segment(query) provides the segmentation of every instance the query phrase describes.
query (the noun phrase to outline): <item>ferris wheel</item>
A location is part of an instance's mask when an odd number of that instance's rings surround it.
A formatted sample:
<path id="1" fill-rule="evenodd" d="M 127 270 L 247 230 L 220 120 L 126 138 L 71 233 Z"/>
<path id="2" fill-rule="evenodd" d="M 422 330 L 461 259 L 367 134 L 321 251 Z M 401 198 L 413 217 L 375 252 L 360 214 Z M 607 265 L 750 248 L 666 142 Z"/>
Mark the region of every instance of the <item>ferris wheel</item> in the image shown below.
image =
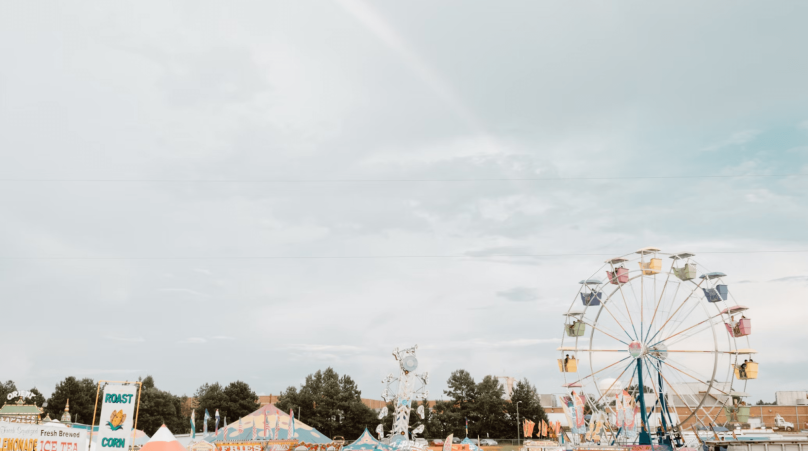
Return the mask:
<path id="1" fill-rule="evenodd" d="M 737 421 L 748 380 L 757 378 L 758 363 L 753 360 L 754 350 L 750 347 L 751 319 L 746 317 L 747 308 L 736 303 L 726 283 L 727 276 L 719 272 L 710 272 L 695 259 L 692 253 L 666 254 L 655 248 L 645 248 L 636 252 L 608 260 L 588 278 L 581 280 L 575 298 L 566 313 L 558 366 L 564 377 L 564 386 L 570 391 L 578 406 L 578 430 L 572 425 L 573 435 L 586 433 L 586 425 L 581 430 L 582 405 L 590 408 L 604 434 L 620 442 L 644 445 L 661 444 L 674 448 L 683 446 L 682 433 L 684 428 L 703 427 Z"/>

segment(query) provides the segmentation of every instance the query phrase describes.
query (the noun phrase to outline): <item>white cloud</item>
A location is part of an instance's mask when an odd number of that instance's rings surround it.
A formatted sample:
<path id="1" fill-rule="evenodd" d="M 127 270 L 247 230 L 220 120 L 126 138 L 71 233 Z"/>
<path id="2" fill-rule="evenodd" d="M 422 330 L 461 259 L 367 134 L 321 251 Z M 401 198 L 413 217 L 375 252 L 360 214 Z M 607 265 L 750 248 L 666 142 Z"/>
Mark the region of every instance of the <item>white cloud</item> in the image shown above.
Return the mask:
<path id="1" fill-rule="evenodd" d="M 504 298 L 511 301 L 518 302 L 529 302 L 534 301 L 539 299 L 536 290 L 532 288 L 526 287 L 515 287 L 510 289 L 502 291 L 497 291 L 497 296 Z"/>
<path id="2" fill-rule="evenodd" d="M 184 339 L 177 342 L 177 343 L 184 344 L 202 344 L 207 342 L 207 340 L 203 338 L 199 337 L 191 337 Z"/>
<path id="3" fill-rule="evenodd" d="M 751 129 L 737 132 L 734 133 L 727 138 L 704 148 L 701 150 L 708 151 L 715 151 L 726 147 L 745 144 L 755 139 L 762 131 Z"/>

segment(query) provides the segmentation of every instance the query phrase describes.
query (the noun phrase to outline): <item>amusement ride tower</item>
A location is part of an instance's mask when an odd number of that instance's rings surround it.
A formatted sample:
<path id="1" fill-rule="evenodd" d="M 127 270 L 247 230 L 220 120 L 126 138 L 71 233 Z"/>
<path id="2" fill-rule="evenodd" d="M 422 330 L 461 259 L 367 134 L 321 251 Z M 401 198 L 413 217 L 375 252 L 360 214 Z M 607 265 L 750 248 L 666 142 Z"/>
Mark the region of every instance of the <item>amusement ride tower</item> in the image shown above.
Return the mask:
<path id="1" fill-rule="evenodd" d="M 418 345 L 403 350 L 395 349 L 393 355 L 399 363 L 400 373 L 397 378 L 391 373 L 381 381 L 385 386 L 381 396 L 387 402 L 393 401 L 394 410 L 394 417 L 390 441 L 390 445 L 399 448 L 418 448 L 414 443 L 415 436 L 424 430 L 423 423 L 412 430 L 412 440 L 410 440 L 409 429 L 409 420 L 413 400 L 427 400 L 428 394 L 426 388 L 428 381 L 428 372 L 418 374 L 414 373 L 418 366 L 418 361 L 415 355 Z M 416 410 L 422 421 L 425 416 L 423 404 Z M 385 406 L 379 416 L 380 420 L 388 414 Z M 383 425 L 377 426 L 377 433 L 383 435 Z M 395 392 L 395 396 L 390 395 Z"/>

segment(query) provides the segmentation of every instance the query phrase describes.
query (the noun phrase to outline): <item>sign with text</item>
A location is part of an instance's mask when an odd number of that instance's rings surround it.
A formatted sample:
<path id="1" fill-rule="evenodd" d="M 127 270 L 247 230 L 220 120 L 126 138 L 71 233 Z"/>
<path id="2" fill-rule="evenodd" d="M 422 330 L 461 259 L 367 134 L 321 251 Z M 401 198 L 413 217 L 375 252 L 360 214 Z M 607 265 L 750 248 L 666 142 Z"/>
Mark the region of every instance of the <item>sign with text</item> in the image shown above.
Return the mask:
<path id="1" fill-rule="evenodd" d="M 134 384 L 130 385 L 116 385 L 110 384 L 105 386 L 103 394 L 98 433 L 97 445 L 100 451 L 107 451 L 128 450 L 132 438 L 132 432 L 137 402 L 138 386 Z"/>
<path id="2" fill-rule="evenodd" d="M 77 451 L 86 449 L 86 431 L 81 429 L 63 428 L 58 428 L 40 425 L 12 424 L 0 422 L 0 450 L 11 451 Z"/>
<path id="3" fill-rule="evenodd" d="M 216 446 L 220 451 L 262 451 L 264 445 L 260 442 L 224 442 L 222 443 L 217 443 Z"/>

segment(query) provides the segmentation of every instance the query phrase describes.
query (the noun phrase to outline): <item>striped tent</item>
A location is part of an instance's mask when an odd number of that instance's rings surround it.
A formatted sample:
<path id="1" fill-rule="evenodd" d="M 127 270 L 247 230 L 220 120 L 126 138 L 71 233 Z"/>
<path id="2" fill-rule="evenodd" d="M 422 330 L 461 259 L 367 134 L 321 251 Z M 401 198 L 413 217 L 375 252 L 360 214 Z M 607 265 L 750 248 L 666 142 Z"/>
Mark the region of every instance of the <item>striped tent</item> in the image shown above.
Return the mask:
<path id="1" fill-rule="evenodd" d="M 269 418 L 270 434 L 274 428 L 277 417 L 279 421 L 279 435 L 276 439 L 286 440 L 290 415 L 279 410 L 272 404 L 267 404 L 242 418 L 242 433 L 238 432 L 239 419 L 229 419 L 231 423 L 219 429 L 218 435 L 210 435 L 204 440 L 211 442 L 224 440 L 224 430 L 227 429 L 227 441 L 252 440 L 253 429 L 256 428 L 256 435 L 259 440 L 264 440 L 264 411 Z M 293 438 L 303 442 L 315 444 L 326 444 L 333 441 L 317 430 L 295 418 L 295 434 Z"/>
<path id="2" fill-rule="evenodd" d="M 357 440 L 343 448 L 344 451 L 369 450 L 373 450 L 377 449 L 384 450 L 389 450 L 393 448 L 380 442 L 365 428 L 364 432 L 362 434 Z"/>

